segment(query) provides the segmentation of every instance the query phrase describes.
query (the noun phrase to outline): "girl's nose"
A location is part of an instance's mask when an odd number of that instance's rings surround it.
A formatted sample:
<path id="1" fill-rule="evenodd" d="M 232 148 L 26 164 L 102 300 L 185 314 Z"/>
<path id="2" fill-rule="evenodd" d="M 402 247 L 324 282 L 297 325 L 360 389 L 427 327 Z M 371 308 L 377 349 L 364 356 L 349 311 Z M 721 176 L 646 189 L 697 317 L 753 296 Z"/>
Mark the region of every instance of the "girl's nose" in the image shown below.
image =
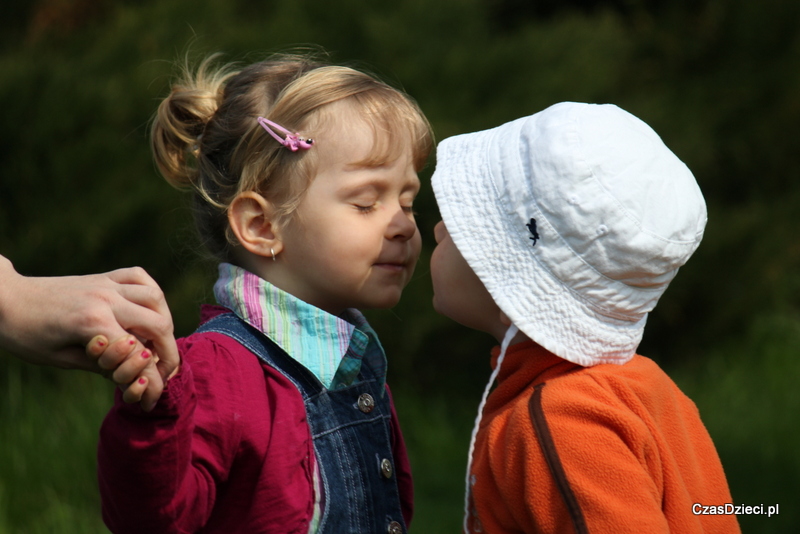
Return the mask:
<path id="1" fill-rule="evenodd" d="M 391 239 L 407 240 L 412 238 L 418 230 L 412 215 L 406 212 L 401 206 L 394 215 L 387 230 L 388 238 Z"/>

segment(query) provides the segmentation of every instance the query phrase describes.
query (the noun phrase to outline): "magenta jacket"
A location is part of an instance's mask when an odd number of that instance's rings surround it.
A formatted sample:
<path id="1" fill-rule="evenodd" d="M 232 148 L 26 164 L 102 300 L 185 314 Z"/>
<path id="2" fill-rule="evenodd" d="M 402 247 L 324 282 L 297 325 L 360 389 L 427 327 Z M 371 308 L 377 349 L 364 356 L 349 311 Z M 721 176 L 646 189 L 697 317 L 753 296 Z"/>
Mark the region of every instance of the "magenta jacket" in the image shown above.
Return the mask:
<path id="1" fill-rule="evenodd" d="M 117 391 L 115 403 L 102 425 L 98 453 L 98 472 L 104 522 L 114 534 L 151 532 L 166 533 L 306 533 L 314 510 L 314 449 L 302 398 L 292 383 L 234 340 L 219 333 L 195 334 L 177 341 L 182 357 L 181 370 L 168 384 L 154 411 L 146 413 L 136 404 L 125 404 Z M 413 491 L 408 456 L 392 404 L 392 442 L 397 480 L 405 522 L 409 525 L 413 510 Z M 228 310 L 218 306 L 203 306 L 202 322 Z"/>

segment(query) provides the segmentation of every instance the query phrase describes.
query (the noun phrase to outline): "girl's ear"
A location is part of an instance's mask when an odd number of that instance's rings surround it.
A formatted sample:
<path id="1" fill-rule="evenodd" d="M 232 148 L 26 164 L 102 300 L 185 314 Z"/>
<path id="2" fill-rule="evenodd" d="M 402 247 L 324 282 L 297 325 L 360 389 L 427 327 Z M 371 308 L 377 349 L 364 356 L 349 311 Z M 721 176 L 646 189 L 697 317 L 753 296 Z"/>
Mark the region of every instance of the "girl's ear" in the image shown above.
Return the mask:
<path id="1" fill-rule="evenodd" d="M 259 194 L 251 191 L 239 194 L 233 201 L 228 210 L 228 222 L 240 245 L 249 252 L 264 257 L 272 257 L 279 254 L 283 248 L 280 229 L 274 222 L 275 210 L 272 204 Z"/>

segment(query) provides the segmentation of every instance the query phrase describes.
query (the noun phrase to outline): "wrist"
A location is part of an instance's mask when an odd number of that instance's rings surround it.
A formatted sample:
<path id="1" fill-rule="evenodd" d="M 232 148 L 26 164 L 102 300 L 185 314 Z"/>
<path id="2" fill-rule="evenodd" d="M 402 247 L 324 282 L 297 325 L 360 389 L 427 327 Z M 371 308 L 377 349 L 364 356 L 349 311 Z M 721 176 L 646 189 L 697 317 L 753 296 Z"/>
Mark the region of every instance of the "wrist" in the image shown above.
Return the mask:
<path id="1" fill-rule="evenodd" d="M 18 279 L 22 277 L 15 270 L 10 260 L 0 254 L 0 346 L 5 346 L 7 338 L 6 333 L 9 328 L 9 310 L 13 309 L 12 298 L 13 292 L 13 288 L 18 285 Z"/>

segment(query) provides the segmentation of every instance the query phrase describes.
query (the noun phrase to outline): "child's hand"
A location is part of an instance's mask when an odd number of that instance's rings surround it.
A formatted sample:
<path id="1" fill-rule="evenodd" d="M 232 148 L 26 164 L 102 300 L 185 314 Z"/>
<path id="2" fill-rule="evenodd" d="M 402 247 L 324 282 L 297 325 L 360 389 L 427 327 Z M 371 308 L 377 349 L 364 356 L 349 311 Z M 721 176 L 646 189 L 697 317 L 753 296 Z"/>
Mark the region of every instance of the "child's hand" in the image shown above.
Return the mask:
<path id="1" fill-rule="evenodd" d="M 103 375 L 118 385 L 123 392 L 123 400 L 128 403 L 140 402 L 143 409 L 148 412 L 154 407 L 163 390 L 164 382 L 157 366 L 158 358 L 150 349 L 146 347 L 133 335 L 127 335 L 110 342 L 104 335 L 97 335 L 86 345 L 86 353 L 91 357 L 96 359 L 99 367 L 104 370 Z M 175 374 L 176 368 L 170 376 Z"/>

